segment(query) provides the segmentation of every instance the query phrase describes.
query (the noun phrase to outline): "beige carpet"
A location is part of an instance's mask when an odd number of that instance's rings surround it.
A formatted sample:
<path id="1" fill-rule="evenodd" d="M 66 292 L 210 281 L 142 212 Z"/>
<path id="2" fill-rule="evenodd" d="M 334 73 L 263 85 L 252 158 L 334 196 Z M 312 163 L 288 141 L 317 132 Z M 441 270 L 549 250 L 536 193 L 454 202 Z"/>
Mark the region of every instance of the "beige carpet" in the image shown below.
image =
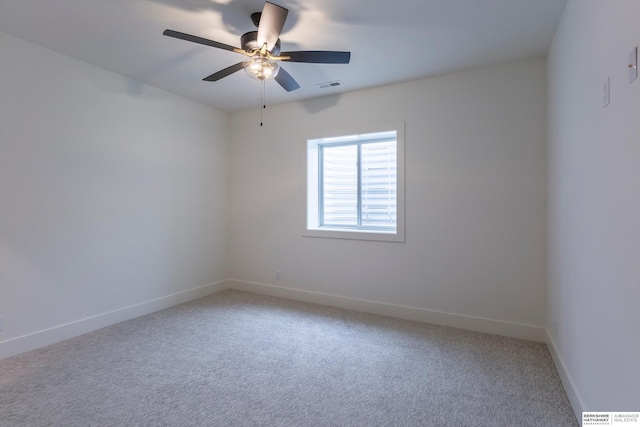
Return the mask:
<path id="1" fill-rule="evenodd" d="M 224 292 L 96 331 L 49 347 L 0 361 L 0 426 L 410 426 L 525 426 L 548 427 L 578 426 L 545 344 L 377 316 L 236 291 Z"/>

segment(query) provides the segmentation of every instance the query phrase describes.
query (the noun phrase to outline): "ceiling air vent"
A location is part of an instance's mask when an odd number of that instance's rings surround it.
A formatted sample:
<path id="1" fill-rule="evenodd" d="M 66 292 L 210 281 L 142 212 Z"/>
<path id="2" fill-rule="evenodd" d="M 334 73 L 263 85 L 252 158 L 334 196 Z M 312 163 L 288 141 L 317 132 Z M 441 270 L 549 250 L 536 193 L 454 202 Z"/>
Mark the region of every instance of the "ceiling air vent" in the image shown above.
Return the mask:
<path id="1" fill-rule="evenodd" d="M 337 81 L 325 82 L 327 83 L 322 83 L 315 85 L 317 86 L 322 89 L 324 89 L 334 87 L 341 86 L 344 84 L 340 81 L 336 80 Z"/>

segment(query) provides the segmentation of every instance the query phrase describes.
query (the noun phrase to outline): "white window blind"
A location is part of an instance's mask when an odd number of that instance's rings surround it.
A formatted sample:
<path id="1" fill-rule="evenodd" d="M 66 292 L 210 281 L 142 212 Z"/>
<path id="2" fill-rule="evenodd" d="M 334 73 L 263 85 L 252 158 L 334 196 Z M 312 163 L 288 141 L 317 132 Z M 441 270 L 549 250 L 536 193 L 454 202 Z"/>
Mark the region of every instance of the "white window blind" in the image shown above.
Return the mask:
<path id="1" fill-rule="evenodd" d="M 361 178 L 362 186 L 361 191 L 362 199 L 361 203 L 362 207 L 361 220 L 362 226 L 383 228 L 388 227 L 395 228 L 397 213 L 397 183 L 396 140 L 391 141 L 366 144 L 361 145 Z"/>
<path id="2" fill-rule="evenodd" d="M 397 141 L 395 132 L 383 132 L 372 134 L 357 135 L 339 138 L 339 141 L 325 141 L 320 144 L 319 168 L 321 188 L 319 206 L 320 226 L 392 231 L 396 229 L 397 215 Z"/>
<path id="3" fill-rule="evenodd" d="M 323 146 L 322 150 L 320 170 L 322 174 L 322 199 L 320 205 L 322 210 L 321 215 L 322 220 L 321 225 L 328 226 L 358 226 L 358 174 L 357 145 L 348 145 L 346 146 Z"/>

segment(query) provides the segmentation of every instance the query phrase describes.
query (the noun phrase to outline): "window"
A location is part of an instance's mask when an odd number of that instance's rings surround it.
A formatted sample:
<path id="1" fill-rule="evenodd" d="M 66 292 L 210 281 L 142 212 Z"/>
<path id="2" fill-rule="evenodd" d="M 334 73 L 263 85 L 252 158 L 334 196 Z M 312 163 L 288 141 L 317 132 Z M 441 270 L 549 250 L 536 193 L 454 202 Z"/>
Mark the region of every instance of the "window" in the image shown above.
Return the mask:
<path id="1" fill-rule="evenodd" d="M 404 124 L 357 130 L 353 132 L 344 131 L 337 134 L 307 140 L 307 225 L 305 236 L 404 242 Z"/>

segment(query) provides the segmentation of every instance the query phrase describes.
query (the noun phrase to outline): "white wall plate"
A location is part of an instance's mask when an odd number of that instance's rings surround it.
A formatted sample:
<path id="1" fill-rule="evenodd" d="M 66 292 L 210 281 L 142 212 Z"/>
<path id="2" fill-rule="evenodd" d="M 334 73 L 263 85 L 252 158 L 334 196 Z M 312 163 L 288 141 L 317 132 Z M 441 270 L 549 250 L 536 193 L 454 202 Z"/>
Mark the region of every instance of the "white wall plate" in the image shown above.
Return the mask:
<path id="1" fill-rule="evenodd" d="M 637 46 L 633 48 L 633 49 L 629 55 L 629 66 L 628 64 L 629 72 L 629 83 L 632 83 L 638 76 L 638 48 Z"/>

